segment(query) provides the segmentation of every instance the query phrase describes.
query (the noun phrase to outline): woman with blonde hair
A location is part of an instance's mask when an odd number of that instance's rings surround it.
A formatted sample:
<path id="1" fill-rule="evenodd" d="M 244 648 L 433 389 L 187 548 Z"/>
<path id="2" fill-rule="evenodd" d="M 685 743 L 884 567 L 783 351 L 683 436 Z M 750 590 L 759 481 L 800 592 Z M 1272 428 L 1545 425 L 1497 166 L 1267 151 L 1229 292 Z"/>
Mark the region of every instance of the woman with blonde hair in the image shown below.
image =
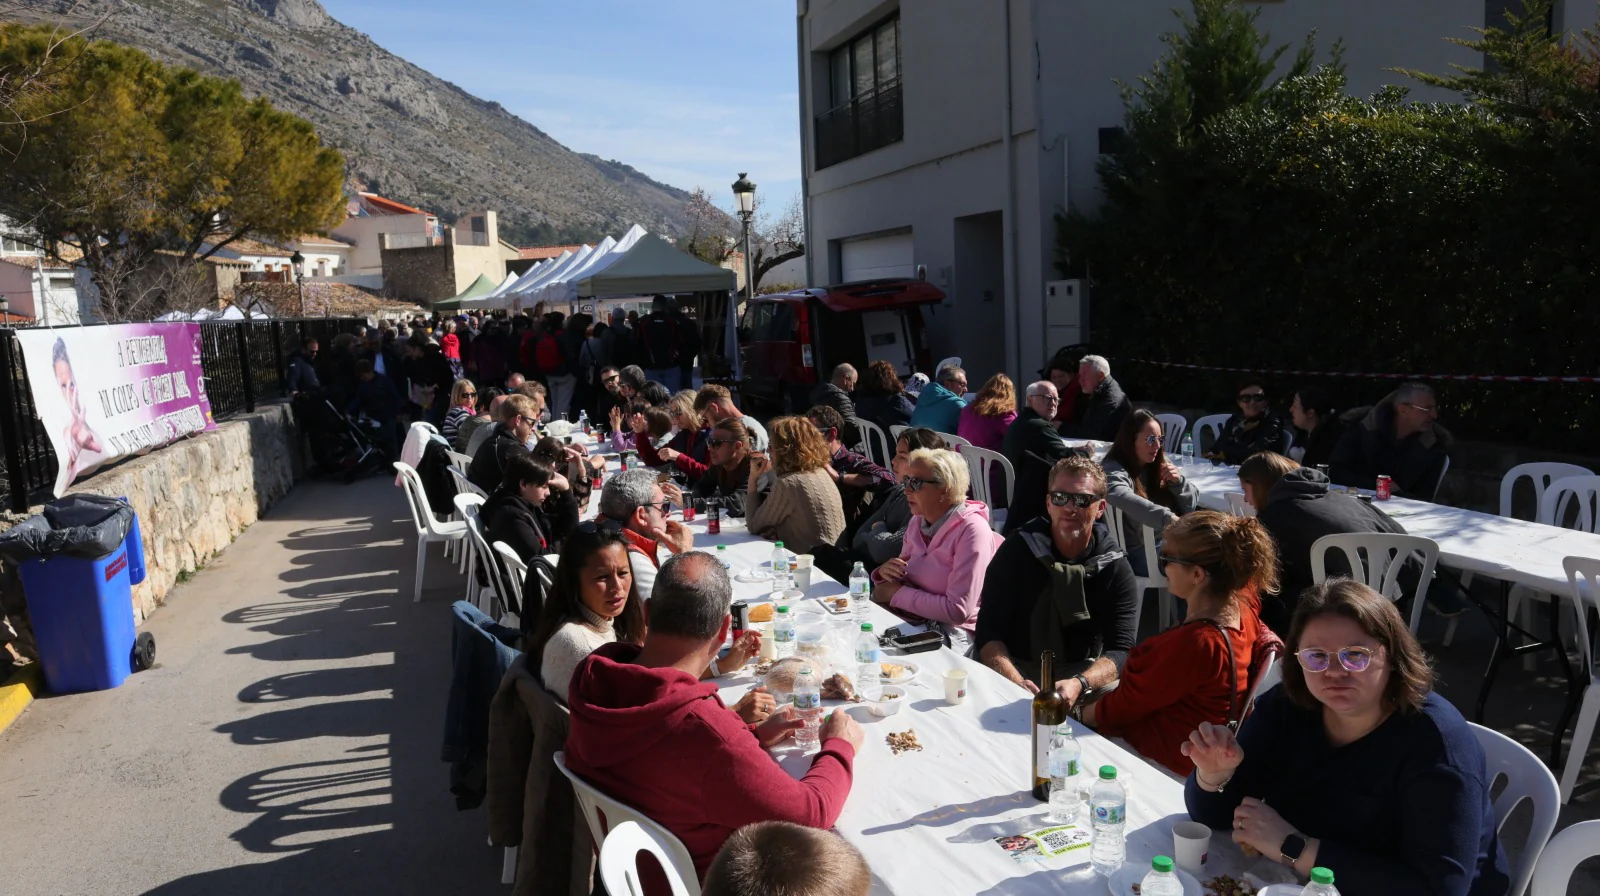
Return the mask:
<path id="1" fill-rule="evenodd" d="M 659 449 L 650 444 L 641 444 L 639 448 L 640 459 L 648 466 L 673 465 L 692 481 L 705 473 L 708 464 L 707 445 L 710 434 L 708 423 L 694 407 L 697 394 L 696 390 L 681 390 L 673 395 L 664 407 L 676 431 L 667 444 Z"/>
<path id="2" fill-rule="evenodd" d="M 781 541 L 797 553 L 807 552 L 812 546 L 835 543 L 845 528 L 845 517 L 841 495 L 828 470 L 831 454 L 823 437 L 812 423 L 804 417 L 789 416 L 776 419 L 768 426 L 770 452 L 751 454 L 746 503 L 746 517 L 749 530 L 764 537 Z M 761 479 L 770 472 L 772 476 L 770 493 L 763 495 Z"/>
<path id="3" fill-rule="evenodd" d="M 1247 707 L 1257 653 L 1280 643 L 1259 618 L 1259 593 L 1277 588 L 1277 554 L 1272 538 L 1257 520 L 1211 511 L 1196 511 L 1166 526 L 1159 566 L 1167 574 L 1172 595 L 1188 602 L 1185 622 L 1141 642 L 1129 655 L 1117 687 L 1083 711 L 1083 720 L 1106 736 L 1122 736 L 1138 753 L 1180 774 L 1188 774 L 1195 766 L 1181 748 L 1190 733 L 1202 724 L 1238 726 Z"/>
<path id="4" fill-rule="evenodd" d="M 1001 451 L 1006 433 L 1017 416 L 1017 397 L 1014 385 L 1006 374 L 998 373 L 989 378 L 972 402 L 961 410 L 957 434 L 975 446 L 994 451 Z"/>
<path id="5" fill-rule="evenodd" d="M 450 398 L 450 406 L 441 425 L 441 434 L 453 444 L 458 436 L 461 424 L 475 414 L 477 390 L 472 381 L 465 379 L 457 379 L 453 385 Z"/>

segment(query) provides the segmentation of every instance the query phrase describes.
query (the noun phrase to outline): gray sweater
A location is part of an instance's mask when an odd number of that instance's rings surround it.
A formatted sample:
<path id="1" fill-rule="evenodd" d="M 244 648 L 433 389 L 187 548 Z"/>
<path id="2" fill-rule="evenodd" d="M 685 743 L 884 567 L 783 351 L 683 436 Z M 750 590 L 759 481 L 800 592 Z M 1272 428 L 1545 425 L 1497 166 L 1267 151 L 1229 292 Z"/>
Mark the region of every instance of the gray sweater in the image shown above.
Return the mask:
<path id="1" fill-rule="evenodd" d="M 1126 550 L 1140 550 L 1144 542 L 1138 526 L 1147 526 L 1153 529 L 1159 538 L 1164 528 L 1180 515 L 1193 511 L 1198 504 L 1199 490 L 1185 478 L 1180 476 L 1179 481 L 1168 487 L 1175 499 L 1176 513 L 1164 506 L 1140 496 L 1135 489 L 1131 474 L 1119 463 L 1113 460 L 1103 461 L 1108 484 L 1107 502 L 1123 514 L 1124 532 L 1121 539 Z"/>
<path id="2" fill-rule="evenodd" d="M 903 492 L 898 486 L 885 491 L 885 498 L 862 524 L 855 533 L 851 547 L 858 554 L 869 556 L 875 565 L 880 565 L 900 554 L 906 529 L 912 515 Z"/>

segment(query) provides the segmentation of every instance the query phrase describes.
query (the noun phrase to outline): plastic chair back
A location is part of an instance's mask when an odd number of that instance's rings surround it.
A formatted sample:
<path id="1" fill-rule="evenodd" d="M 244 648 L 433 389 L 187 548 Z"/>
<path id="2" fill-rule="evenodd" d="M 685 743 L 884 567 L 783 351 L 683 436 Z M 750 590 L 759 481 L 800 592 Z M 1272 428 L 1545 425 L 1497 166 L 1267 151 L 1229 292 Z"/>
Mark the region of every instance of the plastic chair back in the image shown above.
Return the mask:
<path id="1" fill-rule="evenodd" d="M 970 486 L 975 497 L 993 509 L 999 506 L 1009 506 L 1015 490 L 1015 472 L 1009 460 L 1000 453 L 968 444 L 957 447 L 968 466 Z M 1004 494 L 993 494 L 992 472 L 997 467 L 1003 471 Z"/>
<path id="2" fill-rule="evenodd" d="M 870 421 L 858 418 L 856 422 L 862 436 L 868 459 L 886 470 L 890 468 L 894 452 L 894 444 L 878 425 Z"/>
<path id="3" fill-rule="evenodd" d="M 466 473 L 470 464 L 472 459 L 470 455 L 460 453 L 450 449 L 445 450 L 453 468 Z"/>
<path id="4" fill-rule="evenodd" d="M 956 435 L 952 434 L 935 431 L 936 435 L 940 436 L 951 450 L 956 450 L 961 446 L 967 446 L 971 444 L 970 441 Z"/>
<path id="5" fill-rule="evenodd" d="M 673 896 L 688 896 L 689 891 L 671 863 L 668 848 L 659 837 L 635 822 L 627 821 L 614 827 L 606 837 L 600 851 L 599 872 L 607 892 L 616 896 L 644 896 L 644 887 L 639 873 L 637 860 L 640 852 L 653 854 L 665 872 Z"/>
<path id="6" fill-rule="evenodd" d="M 1592 533 L 1597 533 L 1597 522 L 1600 518 L 1600 476 L 1592 475 L 1566 477 L 1552 482 L 1541 499 L 1539 522 Z M 1568 519 L 1575 504 L 1577 513 L 1572 525 L 1568 525 Z"/>
<path id="7" fill-rule="evenodd" d="M 1163 435 L 1163 446 L 1166 454 L 1179 457 L 1181 450 L 1181 444 L 1188 427 L 1187 419 L 1181 414 L 1168 413 L 1155 415 L 1161 427 Z"/>
<path id="8" fill-rule="evenodd" d="M 1342 533 L 1320 537 L 1312 546 L 1311 557 L 1313 581 L 1319 584 L 1327 580 L 1326 555 L 1329 550 L 1340 549 L 1349 563 L 1352 577 L 1395 601 L 1403 597 L 1397 577 L 1409 559 L 1418 558 L 1422 567 L 1412 604 L 1409 626 L 1414 635 L 1419 626 L 1426 593 L 1437 564 L 1439 548 L 1436 542 L 1425 537 L 1384 533 Z"/>
<path id="9" fill-rule="evenodd" d="M 1573 614 L 1574 638 L 1579 650 L 1580 662 L 1578 671 L 1579 677 L 1586 676 L 1588 682 L 1583 691 L 1567 757 L 1559 783 L 1562 803 L 1570 799 L 1588 752 L 1596 722 L 1600 715 L 1600 681 L 1588 619 L 1588 611 L 1600 605 L 1600 558 L 1568 556 L 1562 561 L 1570 585 Z M 1556 734 L 1558 744 L 1562 732 Z"/>
<path id="10" fill-rule="evenodd" d="M 1506 786 L 1493 803 L 1497 830 L 1502 830 L 1508 818 L 1520 803 L 1526 800 L 1531 803 L 1532 815 L 1525 844 L 1515 865 L 1509 869 L 1511 881 L 1509 896 L 1519 896 L 1524 893 L 1533 877 L 1540 855 L 1555 828 L 1561 804 L 1557 782 L 1543 762 L 1523 745 L 1498 732 L 1473 723 L 1469 724 L 1485 754 L 1487 774 L 1485 784 L 1491 791 L 1503 777 Z"/>
<path id="11" fill-rule="evenodd" d="M 394 462 L 393 466 L 403 480 L 414 523 L 418 534 L 432 540 L 447 540 L 452 537 L 441 530 L 419 476 L 414 468 L 403 462 Z M 453 537 L 459 537 L 459 532 Z"/>
<path id="12" fill-rule="evenodd" d="M 491 546 L 505 572 L 504 578 L 508 594 L 512 597 L 519 623 L 521 618 L 527 613 L 522 592 L 522 584 L 527 572 L 527 566 L 510 546 L 501 541 L 496 541 Z"/>
<path id="13" fill-rule="evenodd" d="M 1225 497 L 1228 502 L 1230 514 L 1239 517 L 1255 517 L 1257 513 L 1256 509 L 1247 502 L 1243 493 L 1237 492 L 1226 492 Z"/>
<path id="14" fill-rule="evenodd" d="M 1202 456 L 1207 449 L 1206 442 L 1207 432 L 1211 437 L 1211 444 L 1213 448 L 1220 439 L 1224 425 L 1231 415 L 1227 414 L 1204 415 L 1195 421 L 1193 428 L 1195 454 L 1197 458 Z"/>
<path id="15" fill-rule="evenodd" d="M 465 471 L 459 470 L 452 466 L 450 471 L 458 486 L 458 494 L 471 494 L 486 500 L 489 494 L 468 479 Z"/>
<path id="16" fill-rule="evenodd" d="M 1275 650 L 1268 650 L 1270 657 L 1250 693 L 1248 711 L 1252 708 L 1261 695 L 1281 682 L 1282 678 L 1281 664 L 1285 659 Z"/>
<path id="17" fill-rule="evenodd" d="M 660 825 L 626 804 L 602 792 L 570 770 L 564 762 L 564 751 L 557 751 L 553 760 L 559 772 L 571 782 L 579 805 L 594 842 L 601 845 L 602 861 L 609 830 L 631 821 L 652 835 L 658 845 L 664 848 L 665 856 L 657 855 L 670 880 L 675 871 L 679 880 L 673 891 L 675 895 L 699 896 L 700 889 L 691 854 L 679 839 Z M 611 889 L 609 879 L 604 878 L 609 892 L 619 895 L 631 891 Z M 624 850 L 631 858 L 637 853 Z"/>
<path id="18" fill-rule="evenodd" d="M 1543 522 L 1539 515 L 1545 493 L 1554 481 L 1571 477 L 1592 476 L 1594 471 L 1574 464 L 1547 462 L 1522 463 L 1508 470 L 1502 479 L 1499 501 L 1499 516 L 1515 519 L 1513 507 L 1515 489 L 1519 481 L 1525 478 L 1531 481 L 1534 492 L 1534 521 Z M 1557 514 L 1563 513 L 1565 507 L 1557 507 Z"/>
<path id="19" fill-rule="evenodd" d="M 505 610 L 503 594 L 504 587 L 499 565 L 488 545 L 481 517 L 481 509 L 485 500 L 478 495 L 462 493 L 454 497 L 454 504 L 465 521 L 471 547 L 471 561 L 469 567 L 469 590 L 477 585 L 476 568 L 481 564 L 484 568 L 488 586 L 477 591 L 476 602 L 481 610 L 497 620 Z"/>
<path id="20" fill-rule="evenodd" d="M 1563 830 L 1547 843 L 1541 852 L 1533 875 L 1529 896 L 1567 896 L 1572 875 L 1578 865 L 1589 858 L 1600 854 L 1600 819 L 1575 823 Z"/>
<path id="21" fill-rule="evenodd" d="M 890 437 L 896 444 L 901 433 L 913 427 L 907 425 L 892 425 L 889 427 Z"/>

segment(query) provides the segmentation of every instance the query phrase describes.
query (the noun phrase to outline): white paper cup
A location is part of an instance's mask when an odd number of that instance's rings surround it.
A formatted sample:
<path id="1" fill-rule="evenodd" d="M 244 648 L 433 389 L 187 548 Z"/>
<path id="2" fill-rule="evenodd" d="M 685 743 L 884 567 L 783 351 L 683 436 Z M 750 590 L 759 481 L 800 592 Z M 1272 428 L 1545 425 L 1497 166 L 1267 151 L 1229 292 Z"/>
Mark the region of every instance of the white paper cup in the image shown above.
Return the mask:
<path id="1" fill-rule="evenodd" d="M 801 566 L 794 570 L 794 577 L 797 590 L 804 592 L 810 588 L 813 569 L 809 566 Z"/>
<path id="2" fill-rule="evenodd" d="M 814 564 L 814 555 L 806 554 L 797 554 L 797 568 L 810 570 Z"/>
<path id="3" fill-rule="evenodd" d="M 1179 868 L 1198 875 L 1203 869 L 1207 861 L 1212 832 L 1210 828 L 1200 823 L 1192 821 L 1186 821 L 1173 824 L 1174 850 L 1174 859 Z"/>
<path id="4" fill-rule="evenodd" d="M 946 703 L 950 705 L 959 705 L 965 702 L 967 696 L 968 676 L 966 670 L 952 669 L 944 672 L 943 677 Z"/>
<path id="5" fill-rule="evenodd" d="M 752 627 L 761 633 L 761 642 L 758 659 L 770 661 L 776 659 L 775 650 L 775 642 L 773 636 L 775 625 L 771 622 L 752 623 Z"/>

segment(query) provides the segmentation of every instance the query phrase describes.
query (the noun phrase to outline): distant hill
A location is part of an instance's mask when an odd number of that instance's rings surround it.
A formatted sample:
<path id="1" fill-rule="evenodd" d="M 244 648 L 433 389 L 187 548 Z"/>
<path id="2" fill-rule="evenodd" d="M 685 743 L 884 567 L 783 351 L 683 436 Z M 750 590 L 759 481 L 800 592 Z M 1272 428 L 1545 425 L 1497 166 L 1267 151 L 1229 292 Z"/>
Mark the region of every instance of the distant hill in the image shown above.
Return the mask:
<path id="1" fill-rule="evenodd" d="M 364 34 L 333 19 L 315 0 L 27 0 L 21 9 L 0 4 L 0 13 L 35 21 L 66 21 L 77 26 L 111 14 L 94 36 L 135 46 L 163 61 L 239 80 L 248 92 L 311 121 L 325 141 L 346 153 L 351 184 L 439 214 L 449 222 L 470 210 L 493 209 L 499 212 L 502 238 L 518 244 L 587 241 L 602 233 L 620 233 L 634 222 L 657 232 L 681 233 L 686 192 L 653 180 L 622 162 L 574 152 L 494 102 L 482 100 L 383 49 Z"/>

